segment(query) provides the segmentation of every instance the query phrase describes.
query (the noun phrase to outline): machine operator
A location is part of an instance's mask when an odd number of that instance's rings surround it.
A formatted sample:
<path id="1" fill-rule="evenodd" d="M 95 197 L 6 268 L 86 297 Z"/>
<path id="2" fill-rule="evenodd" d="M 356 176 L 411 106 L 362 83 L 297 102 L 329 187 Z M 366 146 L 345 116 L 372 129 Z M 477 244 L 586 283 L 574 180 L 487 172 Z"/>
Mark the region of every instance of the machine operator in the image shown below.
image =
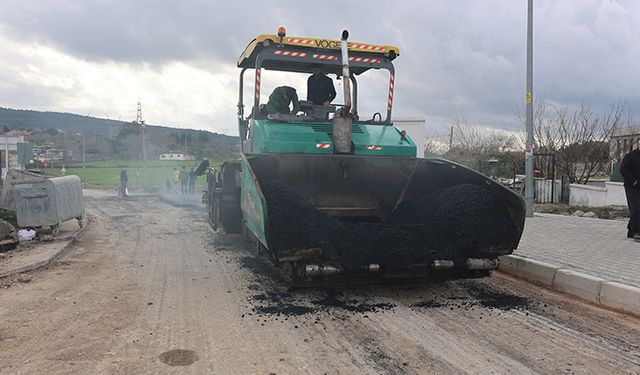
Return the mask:
<path id="1" fill-rule="evenodd" d="M 268 114 L 297 114 L 300 110 L 299 100 L 295 88 L 287 86 L 279 86 L 272 92 L 266 105 L 266 110 Z M 290 104 L 293 104 L 293 109 L 290 108 Z"/>
<path id="2" fill-rule="evenodd" d="M 332 79 L 323 73 L 321 71 L 321 65 L 316 63 L 312 64 L 312 75 L 308 77 L 307 86 L 307 100 L 312 102 L 313 104 L 318 105 L 329 106 L 332 101 L 336 97 L 336 93 Z"/>

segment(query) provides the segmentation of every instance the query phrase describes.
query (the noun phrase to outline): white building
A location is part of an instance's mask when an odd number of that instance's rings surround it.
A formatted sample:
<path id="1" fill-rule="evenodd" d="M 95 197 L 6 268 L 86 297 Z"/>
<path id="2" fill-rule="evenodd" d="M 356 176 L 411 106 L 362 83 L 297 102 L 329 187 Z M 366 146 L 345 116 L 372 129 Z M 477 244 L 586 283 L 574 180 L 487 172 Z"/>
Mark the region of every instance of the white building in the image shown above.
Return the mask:
<path id="1" fill-rule="evenodd" d="M 392 118 L 392 122 L 394 126 L 401 130 L 405 130 L 407 134 L 416 145 L 417 149 L 417 153 L 416 157 L 421 158 L 425 158 L 425 143 L 427 136 L 426 123 L 424 118 Z"/>
<path id="2" fill-rule="evenodd" d="M 0 134 L 0 164 L 2 169 L 2 173 L 1 177 L 3 179 L 9 169 L 14 168 L 18 168 L 22 167 L 17 163 L 17 143 L 25 143 L 25 139 L 24 135 Z"/>
<path id="3" fill-rule="evenodd" d="M 613 163 L 621 161 L 622 159 L 627 153 L 636 148 L 640 139 L 640 125 L 638 126 L 632 126 L 615 129 L 610 140 L 610 158 Z"/>
<path id="4" fill-rule="evenodd" d="M 175 160 L 180 161 L 191 160 L 195 160 L 195 156 L 187 154 L 178 152 L 172 152 L 174 153 L 169 153 L 161 154 L 159 158 L 159 160 Z"/>

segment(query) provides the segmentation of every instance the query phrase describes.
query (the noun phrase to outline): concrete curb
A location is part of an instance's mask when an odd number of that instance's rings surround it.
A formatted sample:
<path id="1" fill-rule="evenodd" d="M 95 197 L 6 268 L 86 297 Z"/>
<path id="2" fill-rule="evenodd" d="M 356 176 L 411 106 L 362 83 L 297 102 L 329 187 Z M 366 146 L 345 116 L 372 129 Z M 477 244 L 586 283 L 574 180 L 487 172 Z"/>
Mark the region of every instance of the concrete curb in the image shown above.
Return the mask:
<path id="1" fill-rule="evenodd" d="M 68 242 L 63 246 L 56 252 L 50 255 L 47 259 L 43 260 L 24 266 L 11 270 L 5 271 L 0 274 L 0 279 L 22 273 L 33 271 L 40 268 L 45 267 L 68 252 L 71 248 L 76 242 L 78 237 L 84 232 L 85 228 L 87 228 L 91 220 L 89 216 L 86 216 L 87 221 L 85 225 L 73 234 L 70 239 L 64 241 Z"/>
<path id="2" fill-rule="evenodd" d="M 618 282 L 608 280 L 573 270 L 564 268 L 532 259 L 515 255 L 502 256 L 498 271 L 511 275 L 517 278 L 567 294 L 597 305 L 627 313 L 633 315 L 640 316 L 640 288 Z"/>

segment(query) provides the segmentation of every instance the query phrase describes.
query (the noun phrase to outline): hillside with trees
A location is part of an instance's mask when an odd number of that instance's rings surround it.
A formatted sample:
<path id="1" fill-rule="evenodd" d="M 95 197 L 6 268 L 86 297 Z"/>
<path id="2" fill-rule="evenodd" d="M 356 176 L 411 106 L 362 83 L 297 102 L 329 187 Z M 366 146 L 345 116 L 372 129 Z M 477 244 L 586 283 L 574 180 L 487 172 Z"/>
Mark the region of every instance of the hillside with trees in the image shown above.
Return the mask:
<path id="1" fill-rule="evenodd" d="M 29 132 L 27 139 L 37 148 L 49 148 L 62 149 L 71 151 L 70 162 L 82 160 L 83 144 L 86 160 L 125 159 L 141 159 L 142 145 L 141 127 L 136 123 L 97 118 L 69 113 L 45 112 L 0 108 L 0 128 L 4 132 L 15 130 L 25 130 Z M 153 125 L 145 125 L 145 142 L 147 159 L 158 159 L 161 153 L 180 152 L 193 155 L 198 159 L 205 157 L 220 160 L 235 158 L 239 153 L 238 138 L 204 130 L 184 129 Z"/>

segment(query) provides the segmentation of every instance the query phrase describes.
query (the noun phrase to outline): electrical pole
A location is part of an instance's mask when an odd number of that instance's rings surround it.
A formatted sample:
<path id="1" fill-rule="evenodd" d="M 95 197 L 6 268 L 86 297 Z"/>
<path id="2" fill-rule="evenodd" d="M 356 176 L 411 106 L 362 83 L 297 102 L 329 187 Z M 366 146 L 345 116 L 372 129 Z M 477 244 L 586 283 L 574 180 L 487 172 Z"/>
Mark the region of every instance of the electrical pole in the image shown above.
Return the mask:
<path id="1" fill-rule="evenodd" d="M 82 168 L 85 169 L 86 167 L 86 148 L 85 133 L 83 132 L 81 133 L 82 141 Z"/>
<path id="2" fill-rule="evenodd" d="M 146 188 L 147 182 L 147 166 L 146 153 L 145 130 L 145 122 L 142 118 L 141 102 L 138 100 L 137 107 L 137 112 L 136 123 L 140 126 L 141 130 L 142 153 L 143 163 L 143 188 Z"/>
<path id="3" fill-rule="evenodd" d="M 449 151 L 453 150 L 452 149 L 453 135 L 454 129 L 453 124 L 451 127 L 449 141 Z"/>
<path id="4" fill-rule="evenodd" d="M 533 205 L 534 197 L 533 155 L 534 149 L 533 126 L 533 0 L 528 0 L 527 25 L 527 56 L 526 93 L 525 101 L 526 103 L 526 139 L 525 162 L 525 193 L 526 217 L 534 217 L 534 211 Z"/>

